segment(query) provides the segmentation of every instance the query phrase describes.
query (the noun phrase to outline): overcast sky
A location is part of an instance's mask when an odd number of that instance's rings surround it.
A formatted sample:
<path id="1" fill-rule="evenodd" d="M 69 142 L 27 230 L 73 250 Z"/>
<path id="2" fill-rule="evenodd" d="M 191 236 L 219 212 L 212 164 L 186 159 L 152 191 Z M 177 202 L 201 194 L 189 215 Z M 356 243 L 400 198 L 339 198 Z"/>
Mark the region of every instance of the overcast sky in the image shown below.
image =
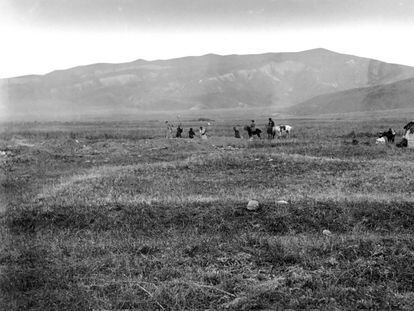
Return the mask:
<path id="1" fill-rule="evenodd" d="M 306 50 L 321 47 L 340 52 L 414 66 L 414 0 L 382 0 L 146 0 L 0 0 L 0 78 L 29 74 L 43 74 L 53 70 L 99 62 L 126 62 L 141 58 L 151 60 L 212 53 L 223 54 L 239 54 Z"/>

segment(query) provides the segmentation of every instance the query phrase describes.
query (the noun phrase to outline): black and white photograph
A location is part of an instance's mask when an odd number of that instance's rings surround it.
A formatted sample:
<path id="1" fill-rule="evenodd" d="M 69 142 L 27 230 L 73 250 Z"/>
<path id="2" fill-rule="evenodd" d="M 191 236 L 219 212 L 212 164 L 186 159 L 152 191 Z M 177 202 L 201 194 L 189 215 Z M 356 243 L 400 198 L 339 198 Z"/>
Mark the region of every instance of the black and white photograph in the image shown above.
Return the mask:
<path id="1" fill-rule="evenodd" d="M 356 310 L 414 310 L 414 0 L 0 0 L 0 310 L 71 311 L 137 310 L 141 311 Z"/>

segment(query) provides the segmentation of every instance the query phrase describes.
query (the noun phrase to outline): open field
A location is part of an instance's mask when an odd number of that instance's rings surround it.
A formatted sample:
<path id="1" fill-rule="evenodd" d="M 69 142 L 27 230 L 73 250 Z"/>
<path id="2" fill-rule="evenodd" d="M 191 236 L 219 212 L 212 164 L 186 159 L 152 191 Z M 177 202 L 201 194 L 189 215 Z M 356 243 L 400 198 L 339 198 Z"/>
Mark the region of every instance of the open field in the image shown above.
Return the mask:
<path id="1" fill-rule="evenodd" d="M 0 141 L 1 189 L 0 293 L 3 310 L 307 310 L 414 310 L 414 150 L 396 148 L 392 145 L 375 145 L 376 132 L 390 128 L 401 129 L 407 119 L 389 117 L 370 121 L 295 119 L 289 121 L 295 131 L 290 139 L 248 141 L 232 138 L 232 124 L 244 125 L 246 121 L 217 121 L 209 131 L 209 140 L 164 139 L 163 122 L 47 123 L 10 123 L 2 126 Z M 258 211 L 248 211 L 245 207 L 249 199 L 257 199 L 261 205 Z M 205 122 L 186 121 L 183 126 L 197 128 Z M 321 233 L 326 229 L 332 232 L 331 237 Z M 278 204 L 277 200 L 286 200 L 289 204 Z"/>

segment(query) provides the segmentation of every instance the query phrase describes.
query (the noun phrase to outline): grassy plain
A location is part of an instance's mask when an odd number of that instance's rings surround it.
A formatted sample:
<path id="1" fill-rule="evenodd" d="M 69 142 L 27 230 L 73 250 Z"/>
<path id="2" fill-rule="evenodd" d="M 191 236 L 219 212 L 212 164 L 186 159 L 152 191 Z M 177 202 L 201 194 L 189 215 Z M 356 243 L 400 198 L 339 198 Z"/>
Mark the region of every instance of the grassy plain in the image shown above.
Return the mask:
<path id="1" fill-rule="evenodd" d="M 1 164 L 1 221 L 0 282 L 3 310 L 357 310 L 414 310 L 414 151 L 389 145 L 375 146 L 376 133 L 391 127 L 400 129 L 408 120 L 388 117 L 372 121 L 290 119 L 295 131 L 290 139 L 250 141 L 232 138 L 232 126 L 247 121 L 216 121 L 209 130 L 210 137 L 207 141 L 183 139 L 164 139 L 163 122 L 28 123 L 4 124 L 0 135 Z M 250 198 L 260 201 L 259 211 L 248 211 L 245 207 Z M 196 128 L 206 122 L 186 121 L 183 126 Z M 321 233 L 326 229 L 332 232 L 331 237 Z M 277 204 L 283 199 L 289 204 Z"/>

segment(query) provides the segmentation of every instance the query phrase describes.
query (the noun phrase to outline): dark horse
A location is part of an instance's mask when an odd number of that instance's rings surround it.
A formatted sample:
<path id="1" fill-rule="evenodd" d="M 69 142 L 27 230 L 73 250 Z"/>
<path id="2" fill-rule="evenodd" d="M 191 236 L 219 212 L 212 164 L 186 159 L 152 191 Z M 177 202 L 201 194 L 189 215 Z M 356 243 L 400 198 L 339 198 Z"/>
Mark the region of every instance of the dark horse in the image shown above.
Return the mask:
<path id="1" fill-rule="evenodd" d="M 263 132 L 260 129 L 256 128 L 253 130 L 252 129 L 250 126 L 246 125 L 245 127 L 244 125 L 244 131 L 245 129 L 248 133 L 249 138 L 252 139 L 254 135 L 256 135 L 260 138 L 262 137 L 259 135 Z"/>
<path id="2" fill-rule="evenodd" d="M 268 124 L 267 126 L 266 124 L 266 131 L 268 135 L 268 139 L 274 139 L 276 134 L 275 127 Z"/>

